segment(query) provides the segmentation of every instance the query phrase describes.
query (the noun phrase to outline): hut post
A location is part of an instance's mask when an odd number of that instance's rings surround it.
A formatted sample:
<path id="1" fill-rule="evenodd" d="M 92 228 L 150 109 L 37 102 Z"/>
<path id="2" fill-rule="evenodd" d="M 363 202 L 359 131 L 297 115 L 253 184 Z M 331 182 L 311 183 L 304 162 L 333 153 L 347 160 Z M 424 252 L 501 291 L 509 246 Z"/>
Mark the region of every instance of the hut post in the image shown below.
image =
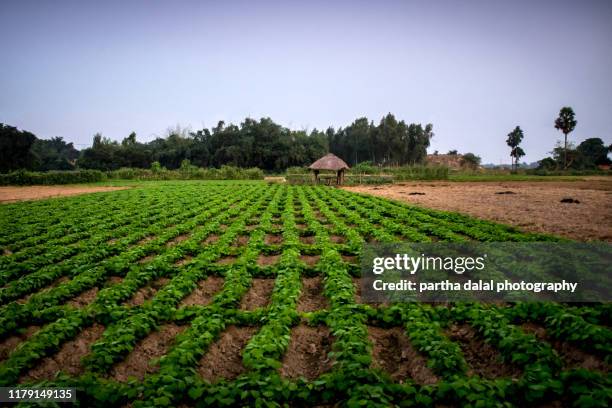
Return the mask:
<path id="1" fill-rule="evenodd" d="M 319 184 L 318 183 L 319 170 L 316 170 L 315 168 L 314 172 L 314 176 L 315 184 Z"/>

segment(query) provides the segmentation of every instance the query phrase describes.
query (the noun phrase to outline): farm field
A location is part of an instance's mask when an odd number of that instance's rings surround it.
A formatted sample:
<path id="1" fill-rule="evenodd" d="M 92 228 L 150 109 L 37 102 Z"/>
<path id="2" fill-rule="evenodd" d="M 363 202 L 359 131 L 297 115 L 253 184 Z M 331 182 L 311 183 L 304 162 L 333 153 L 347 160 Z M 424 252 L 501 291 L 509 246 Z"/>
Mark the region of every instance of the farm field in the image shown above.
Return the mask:
<path id="1" fill-rule="evenodd" d="M 523 181 L 501 180 L 451 182 L 447 181 L 407 182 L 397 183 L 393 185 L 344 187 L 349 191 L 366 193 L 439 210 L 456 211 L 487 220 L 516 226 L 525 231 L 540 233 L 549 233 L 580 241 L 595 240 L 612 242 L 612 207 L 610 203 L 612 195 L 612 177 L 584 177 L 570 181 Z M 573 198 L 580 203 L 560 203 L 563 198 Z"/>
<path id="2" fill-rule="evenodd" d="M 120 191 L 0 205 L 0 386 L 40 383 L 78 387 L 78 406 L 391 406 L 611 406 L 612 384 L 609 372 L 612 355 L 611 305 L 607 304 L 568 305 L 552 303 L 482 304 L 364 304 L 360 296 L 360 255 L 364 242 L 521 241 L 558 240 L 553 236 L 521 232 L 514 228 L 457 214 L 410 206 L 395 201 L 325 187 L 293 186 L 255 182 L 155 182 Z"/>

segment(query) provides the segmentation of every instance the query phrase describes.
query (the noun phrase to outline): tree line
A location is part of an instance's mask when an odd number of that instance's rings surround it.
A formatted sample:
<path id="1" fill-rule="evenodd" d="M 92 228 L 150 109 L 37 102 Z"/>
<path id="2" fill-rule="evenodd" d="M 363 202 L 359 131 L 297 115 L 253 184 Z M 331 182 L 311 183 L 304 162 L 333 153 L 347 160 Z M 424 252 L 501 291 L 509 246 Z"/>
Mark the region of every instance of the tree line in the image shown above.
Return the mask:
<path id="1" fill-rule="evenodd" d="M 599 166 L 612 164 L 612 161 L 608 158 L 608 154 L 612 151 L 612 145 L 606 146 L 601 138 L 588 138 L 575 147 L 573 143 L 568 142 L 568 136 L 575 128 L 578 123 L 576 119 L 574 110 L 570 107 L 566 106 L 561 108 L 558 116 L 554 122 L 554 127 L 563 133 L 564 137 L 564 142 L 562 146 L 559 141 L 551 153 L 553 157 L 546 157 L 538 162 L 538 168 L 545 170 L 563 170 L 574 169 L 578 170 L 593 169 Z M 512 167 L 514 171 L 518 167 L 518 162 L 521 157 L 526 156 L 524 150 L 519 146 L 524 137 L 524 133 L 520 126 L 516 126 L 507 136 L 506 144 L 511 148 L 510 155 L 512 159 Z"/>
<path id="2" fill-rule="evenodd" d="M 347 127 L 336 129 L 330 127 L 325 131 L 291 130 L 276 123 L 270 118 L 255 119 L 247 118 L 238 125 L 221 121 L 214 127 L 193 132 L 177 127 L 168 131 L 166 137 L 158 137 L 149 142 L 139 142 L 134 132 L 119 141 L 95 134 L 91 146 L 80 151 L 61 137 L 55 137 L 49 140 L 38 139 L 33 133 L 0 123 L 0 173 L 21 169 L 42 171 L 81 169 L 114 170 L 125 167 L 140 168 L 150 168 L 154 162 L 168 169 L 177 169 L 185 159 L 197 167 L 217 167 L 228 165 L 247 168 L 256 167 L 268 171 L 281 171 L 294 166 L 307 166 L 328 152 L 334 153 L 352 165 L 365 161 L 383 165 L 398 165 L 422 163 L 426 157 L 426 151 L 433 133 L 433 125 L 409 124 L 398 120 L 390 113 L 381 119 L 378 125 L 364 117 L 356 120 Z"/>

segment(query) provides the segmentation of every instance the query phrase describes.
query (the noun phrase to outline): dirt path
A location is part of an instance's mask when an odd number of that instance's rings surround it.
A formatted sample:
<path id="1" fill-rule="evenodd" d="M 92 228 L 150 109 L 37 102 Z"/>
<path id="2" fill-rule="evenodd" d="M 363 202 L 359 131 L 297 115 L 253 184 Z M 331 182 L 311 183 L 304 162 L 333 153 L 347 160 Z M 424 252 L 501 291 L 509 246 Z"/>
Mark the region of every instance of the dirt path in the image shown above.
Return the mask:
<path id="1" fill-rule="evenodd" d="M 8 203 L 27 200 L 37 200 L 55 197 L 67 196 L 98 192 L 121 190 L 126 189 L 130 187 L 117 187 L 93 186 L 89 187 L 85 186 L 4 186 L 0 188 L 0 203 Z"/>
<path id="2" fill-rule="evenodd" d="M 572 182 L 454 182 L 407 182 L 384 186 L 366 186 L 344 187 L 349 191 L 365 193 L 403 201 L 420 206 L 443 210 L 460 212 L 483 219 L 514 225 L 525 231 L 557 234 L 566 237 L 579 240 L 600 240 L 612 242 L 612 178 L 594 178 Z M 580 202 L 564 203 L 560 202 L 565 198 L 571 198 Z"/>

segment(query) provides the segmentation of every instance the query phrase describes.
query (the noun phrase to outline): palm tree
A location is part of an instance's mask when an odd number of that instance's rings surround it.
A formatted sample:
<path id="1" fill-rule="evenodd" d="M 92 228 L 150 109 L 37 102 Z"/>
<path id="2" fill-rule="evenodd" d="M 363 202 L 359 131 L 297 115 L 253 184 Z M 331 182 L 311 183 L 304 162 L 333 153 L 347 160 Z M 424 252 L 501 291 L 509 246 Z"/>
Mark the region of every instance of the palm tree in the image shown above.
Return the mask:
<path id="1" fill-rule="evenodd" d="M 555 128 L 562 131 L 564 134 L 565 141 L 564 142 L 564 151 L 563 168 L 566 169 L 567 167 L 567 135 L 575 129 L 577 123 L 573 109 L 570 107 L 562 107 L 558 117 L 555 121 Z"/>

